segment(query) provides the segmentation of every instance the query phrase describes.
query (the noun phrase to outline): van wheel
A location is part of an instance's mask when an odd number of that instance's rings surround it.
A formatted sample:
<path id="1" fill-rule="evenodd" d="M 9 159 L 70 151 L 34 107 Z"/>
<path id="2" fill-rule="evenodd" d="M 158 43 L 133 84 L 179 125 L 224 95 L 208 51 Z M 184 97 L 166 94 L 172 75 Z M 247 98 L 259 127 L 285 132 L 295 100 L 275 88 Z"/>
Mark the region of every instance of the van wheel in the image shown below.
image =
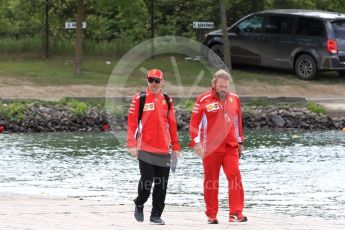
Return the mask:
<path id="1" fill-rule="evenodd" d="M 345 77 L 345 70 L 340 70 L 338 71 L 337 71 L 339 75 Z"/>
<path id="2" fill-rule="evenodd" d="M 218 67 L 223 65 L 224 56 L 223 45 L 221 44 L 216 44 L 210 47 L 210 48 L 213 52 L 208 51 L 208 62 L 213 66 Z"/>
<path id="3" fill-rule="evenodd" d="M 302 54 L 304 55 L 299 56 L 296 61 L 294 67 L 297 77 L 303 80 L 310 80 L 316 77 L 318 73 L 318 69 L 315 61 L 313 57 L 307 54 Z"/>

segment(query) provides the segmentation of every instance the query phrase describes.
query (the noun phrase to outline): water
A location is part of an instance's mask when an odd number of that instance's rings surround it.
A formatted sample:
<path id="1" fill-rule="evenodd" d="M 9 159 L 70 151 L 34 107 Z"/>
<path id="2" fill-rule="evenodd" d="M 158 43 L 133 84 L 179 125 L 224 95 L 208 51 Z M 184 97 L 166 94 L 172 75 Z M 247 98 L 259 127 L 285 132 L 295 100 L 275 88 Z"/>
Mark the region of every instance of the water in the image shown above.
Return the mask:
<path id="1" fill-rule="evenodd" d="M 118 134 L 116 141 L 113 133 L 52 133 L 48 134 L 8 134 L 0 135 L 0 193 L 13 193 L 26 194 L 81 197 L 91 199 L 98 199 L 109 200 L 115 203 L 132 203 L 132 199 L 136 197 L 136 190 L 139 173 L 137 162 L 126 151 L 124 143 L 125 139 L 125 133 Z M 257 211 L 286 214 L 293 216 L 311 216 L 336 221 L 345 222 L 345 133 L 339 131 L 317 132 L 279 132 L 247 131 L 245 155 L 240 163 L 245 191 L 245 208 Z M 202 194 L 203 174 L 201 159 L 195 156 L 187 147 L 188 135 L 183 133 L 180 137 L 184 147 L 175 174 L 171 174 L 166 204 L 204 207 L 204 202 Z M 222 172 L 220 187 L 220 207 L 227 209 L 227 182 Z"/>

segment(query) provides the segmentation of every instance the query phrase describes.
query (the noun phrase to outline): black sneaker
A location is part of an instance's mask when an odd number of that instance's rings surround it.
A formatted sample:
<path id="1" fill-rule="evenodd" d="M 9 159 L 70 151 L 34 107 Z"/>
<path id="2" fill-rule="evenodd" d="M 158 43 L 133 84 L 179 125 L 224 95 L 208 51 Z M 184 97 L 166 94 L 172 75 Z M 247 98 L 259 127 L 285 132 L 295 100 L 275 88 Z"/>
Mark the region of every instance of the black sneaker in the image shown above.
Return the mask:
<path id="1" fill-rule="evenodd" d="M 150 224 L 157 225 L 165 225 L 165 222 L 159 217 L 155 216 L 151 216 L 150 219 Z"/>
<path id="2" fill-rule="evenodd" d="M 143 210 L 144 206 L 142 205 L 135 205 L 135 209 L 134 214 L 135 219 L 139 222 L 143 222 L 144 220 L 144 215 Z"/>

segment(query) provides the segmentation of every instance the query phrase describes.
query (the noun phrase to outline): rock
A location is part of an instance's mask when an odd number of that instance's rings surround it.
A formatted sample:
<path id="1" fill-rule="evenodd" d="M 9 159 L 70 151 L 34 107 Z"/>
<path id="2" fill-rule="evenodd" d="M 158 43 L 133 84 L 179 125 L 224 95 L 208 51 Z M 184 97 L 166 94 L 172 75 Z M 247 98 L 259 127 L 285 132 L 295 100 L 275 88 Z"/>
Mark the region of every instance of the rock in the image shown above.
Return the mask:
<path id="1" fill-rule="evenodd" d="M 111 124 L 117 130 L 127 130 L 127 114 L 119 115 L 111 114 L 97 107 L 90 108 L 83 114 L 75 115 L 72 109 L 67 106 L 56 105 L 50 106 L 44 106 L 38 102 L 36 102 L 28 105 L 27 109 L 23 114 L 23 120 L 14 120 L 8 121 L 0 116 L 0 124 L 4 122 L 8 124 L 8 130 L 14 132 L 44 132 L 67 131 L 97 131 L 102 124 Z M 304 108 L 280 108 L 279 106 L 255 107 L 243 106 L 242 118 L 244 128 L 251 129 L 293 128 L 298 129 L 342 129 L 345 125 L 345 118 L 333 119 L 323 114 L 316 114 Z M 177 125 L 179 130 L 189 130 L 189 125 L 191 113 L 175 105 Z"/>
<path id="2" fill-rule="evenodd" d="M 40 132 L 46 132 L 46 129 L 45 128 L 41 126 L 37 126 L 37 130 Z"/>
<path id="3" fill-rule="evenodd" d="M 279 115 L 274 115 L 270 117 L 271 119 L 271 120 L 275 126 L 279 127 L 283 127 L 285 123 L 285 120 Z"/>

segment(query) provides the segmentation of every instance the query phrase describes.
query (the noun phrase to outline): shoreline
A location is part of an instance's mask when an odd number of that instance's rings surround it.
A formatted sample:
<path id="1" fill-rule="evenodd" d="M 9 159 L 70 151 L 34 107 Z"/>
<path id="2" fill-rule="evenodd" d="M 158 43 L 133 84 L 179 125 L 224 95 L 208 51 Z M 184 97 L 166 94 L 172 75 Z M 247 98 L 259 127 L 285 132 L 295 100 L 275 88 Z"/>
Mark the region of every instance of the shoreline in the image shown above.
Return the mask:
<path id="1" fill-rule="evenodd" d="M 127 129 L 127 114 L 129 103 L 121 102 L 108 102 L 105 107 L 102 101 L 85 101 L 69 98 L 56 102 L 30 101 L 0 101 L 0 124 L 1 132 L 9 133 L 54 132 L 67 132 L 80 131 L 84 132 L 93 131 L 118 131 Z M 269 100 L 261 98 L 247 98 L 242 105 L 242 112 L 243 128 L 248 129 L 277 129 L 282 130 L 286 129 L 307 130 L 342 130 L 345 126 L 345 112 L 340 112 L 341 117 L 332 117 L 326 113 L 326 109 L 313 102 L 309 103 L 300 98 L 283 98 L 272 98 Z M 177 125 L 179 131 L 188 130 L 191 112 L 194 104 L 191 100 L 180 100 L 175 106 Z"/>
<path id="2" fill-rule="evenodd" d="M 145 207 L 145 219 L 143 223 L 135 222 L 133 215 L 133 205 L 123 205 L 110 201 L 103 201 L 73 198 L 45 196 L 41 195 L 30 195 L 0 194 L 0 200 L 2 207 L 0 214 L 0 229 L 53 229 L 60 230 L 65 229 L 82 229 L 86 230 L 97 229 L 105 230 L 110 229 L 122 230 L 127 229 L 151 229 L 155 228 L 147 222 L 151 205 L 147 204 Z M 300 216 L 296 217 L 285 215 L 273 214 L 249 211 L 244 213 L 248 216 L 249 222 L 242 224 L 231 224 L 227 222 L 227 210 L 220 209 L 218 216 L 220 224 L 211 226 L 217 229 L 227 229 L 231 228 L 242 229 L 268 229 L 266 230 L 287 229 L 321 230 L 326 229 L 344 229 L 345 225 L 341 223 L 335 223 L 331 221 L 323 221 L 317 218 Z M 205 230 L 211 227 L 207 224 L 203 209 L 193 207 L 177 206 L 166 205 L 162 218 L 166 221 L 166 225 L 156 228 L 163 229 L 198 229 Z"/>

